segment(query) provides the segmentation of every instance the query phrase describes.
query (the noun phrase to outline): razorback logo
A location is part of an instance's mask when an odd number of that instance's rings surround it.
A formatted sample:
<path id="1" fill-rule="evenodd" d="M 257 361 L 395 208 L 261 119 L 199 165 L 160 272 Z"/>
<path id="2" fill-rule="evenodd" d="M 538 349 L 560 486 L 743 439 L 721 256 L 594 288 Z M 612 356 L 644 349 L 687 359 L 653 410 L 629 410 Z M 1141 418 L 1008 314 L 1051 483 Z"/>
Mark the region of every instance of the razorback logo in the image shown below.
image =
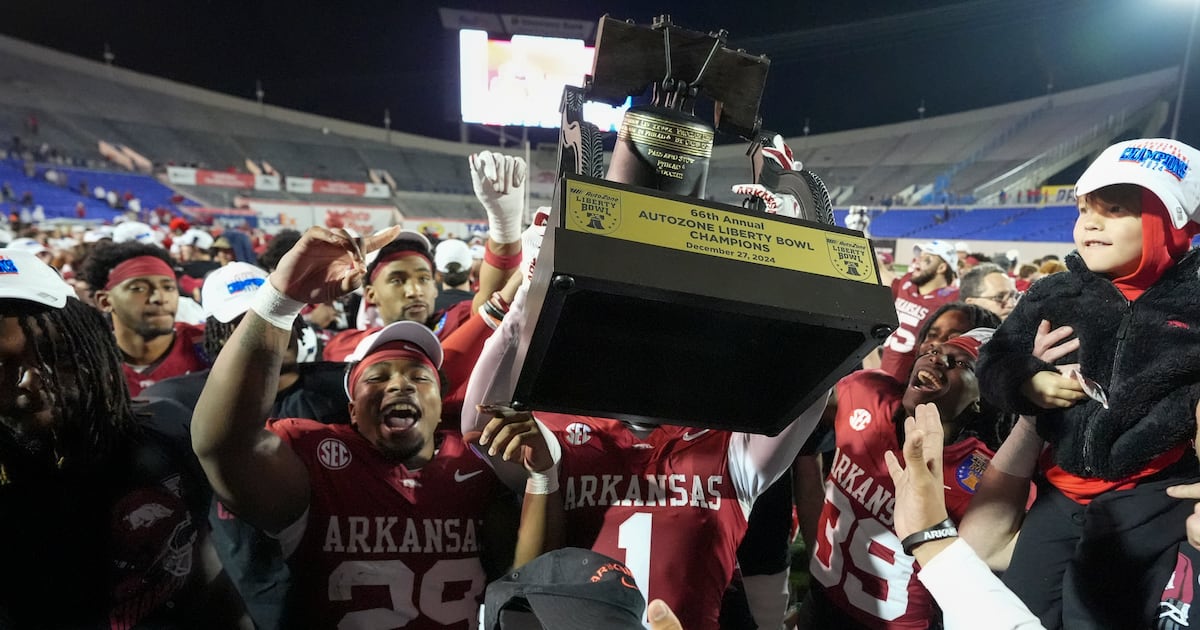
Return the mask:
<path id="1" fill-rule="evenodd" d="M 589 580 L 592 584 L 601 581 L 605 575 L 611 572 L 616 572 L 621 574 L 620 581 L 622 585 L 633 590 L 637 590 L 631 571 L 625 566 L 616 562 L 611 562 L 603 565 L 593 574 Z"/>

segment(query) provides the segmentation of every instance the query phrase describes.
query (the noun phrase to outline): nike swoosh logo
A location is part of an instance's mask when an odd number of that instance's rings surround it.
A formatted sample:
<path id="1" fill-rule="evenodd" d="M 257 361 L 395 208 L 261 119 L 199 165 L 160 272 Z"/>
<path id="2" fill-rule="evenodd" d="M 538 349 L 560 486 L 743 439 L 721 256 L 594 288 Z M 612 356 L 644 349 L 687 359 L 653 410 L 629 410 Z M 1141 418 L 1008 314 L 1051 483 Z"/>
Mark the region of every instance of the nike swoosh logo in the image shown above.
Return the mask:
<path id="1" fill-rule="evenodd" d="M 704 430 L 694 433 L 685 432 L 682 438 L 685 441 L 689 442 L 705 434 L 710 431 L 708 429 L 704 429 Z"/>
<path id="2" fill-rule="evenodd" d="M 469 473 L 463 474 L 460 470 L 456 470 L 454 474 L 454 478 L 456 482 L 461 482 L 465 481 L 482 473 L 484 471 L 480 470 Z"/>

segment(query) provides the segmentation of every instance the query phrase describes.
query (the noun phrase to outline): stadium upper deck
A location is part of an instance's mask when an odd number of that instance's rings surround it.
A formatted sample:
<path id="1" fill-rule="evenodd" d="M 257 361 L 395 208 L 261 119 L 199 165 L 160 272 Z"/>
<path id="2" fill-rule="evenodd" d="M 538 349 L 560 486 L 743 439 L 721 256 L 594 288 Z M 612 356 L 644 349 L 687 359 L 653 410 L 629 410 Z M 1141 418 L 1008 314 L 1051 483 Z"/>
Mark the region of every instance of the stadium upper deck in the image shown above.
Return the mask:
<path id="1" fill-rule="evenodd" d="M 243 168 L 247 160 L 266 162 L 285 175 L 365 182 L 369 169 L 386 170 L 395 181 L 397 191 L 419 192 L 431 211 L 470 216 L 470 185 L 464 155 L 487 147 L 460 144 L 315 116 L 220 94 L 109 66 L 0 36 L 0 130 L 21 135 L 28 115 L 37 114 L 41 124 L 37 138 L 24 137 L 26 144 L 46 142 L 68 154 L 96 157 L 98 141 L 128 146 L 158 165 L 189 164 L 218 169 Z M 969 203 L 973 199 L 994 200 L 999 191 L 1034 188 L 1053 175 L 1119 137 L 1158 135 L 1178 72 L 1171 68 L 1123 80 L 984 109 L 891 125 L 790 139 L 798 158 L 827 181 L 837 204 Z M 710 197 L 736 203 L 728 187 L 746 180 L 748 168 L 742 144 L 716 147 L 708 188 Z M 542 160 L 539 168 L 553 169 L 553 161 Z"/>

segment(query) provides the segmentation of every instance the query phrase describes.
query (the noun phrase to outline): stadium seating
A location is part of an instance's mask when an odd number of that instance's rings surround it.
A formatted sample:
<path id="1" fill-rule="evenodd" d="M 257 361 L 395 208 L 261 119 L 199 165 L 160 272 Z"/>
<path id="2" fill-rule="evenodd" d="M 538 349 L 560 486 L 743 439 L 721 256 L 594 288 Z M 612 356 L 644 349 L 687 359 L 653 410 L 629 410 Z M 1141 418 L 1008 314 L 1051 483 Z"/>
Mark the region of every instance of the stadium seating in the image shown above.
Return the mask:
<path id="1" fill-rule="evenodd" d="M 97 144 L 101 141 L 132 148 L 159 166 L 186 165 L 217 170 L 243 169 L 247 161 L 266 162 L 283 175 L 363 182 L 371 169 L 387 170 L 398 186 L 393 202 L 408 215 L 480 219 L 479 206 L 473 202 L 465 155 L 481 148 L 327 119 L 218 94 L 73 57 L 0 36 L 0 138 L 19 136 L 26 150 L 37 150 L 43 143 L 73 160 L 84 158 L 90 166 L 100 166 Z M 884 237 L 1066 240 L 1074 210 L 1026 207 L 955 209 L 947 218 L 940 208 L 944 199 L 996 193 L 1007 181 L 1020 182 L 1039 158 L 1054 153 L 1056 159 L 1082 160 L 1099 143 L 1136 131 L 1143 134 L 1150 113 L 1170 96 L 1177 74 L 1172 68 L 1115 82 L 967 112 L 877 127 L 788 139 L 797 159 L 824 179 L 839 204 L 869 204 L 877 213 L 872 233 Z M 749 181 L 749 165 L 741 142 L 713 149 L 707 195 L 720 202 L 739 204 L 729 187 Z M 173 194 L 151 177 L 68 171 L 72 185 L 81 176 L 94 186 L 133 191 L 148 208 Z M 37 189 L 36 197 L 49 213 L 69 216 L 80 196 L 53 189 L 38 178 L 26 180 L 17 165 L 7 164 L 2 172 L 18 188 Z M 245 190 L 176 187 L 207 205 L 228 206 Z M 364 199 L 279 193 L 260 193 L 270 199 L 364 204 Z M 932 209 L 903 209 L 923 197 L 935 201 Z M 31 113 L 41 121 L 36 136 L 24 127 Z M 88 216 L 100 216 L 107 208 L 88 200 Z"/>

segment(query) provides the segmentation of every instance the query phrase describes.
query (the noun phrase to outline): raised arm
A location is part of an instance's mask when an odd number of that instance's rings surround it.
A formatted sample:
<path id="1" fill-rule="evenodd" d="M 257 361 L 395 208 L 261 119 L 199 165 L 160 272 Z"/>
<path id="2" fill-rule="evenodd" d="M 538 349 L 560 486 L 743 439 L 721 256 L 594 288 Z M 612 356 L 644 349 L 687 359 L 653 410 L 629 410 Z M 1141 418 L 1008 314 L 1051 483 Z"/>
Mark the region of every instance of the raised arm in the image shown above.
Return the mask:
<path id="1" fill-rule="evenodd" d="M 522 252 L 521 225 L 526 205 L 527 177 L 527 166 L 522 158 L 486 151 L 468 157 L 474 193 L 487 213 L 489 225 L 489 233 L 484 261 L 479 270 L 479 287 L 471 307 L 476 311 L 497 291 L 501 291 L 520 266 Z"/>
<path id="2" fill-rule="evenodd" d="M 993 570 L 1002 571 L 1007 569 L 1028 504 L 1031 479 L 1044 443 L 1038 435 L 1032 418 L 1022 416 L 985 471 L 962 519 L 959 530 L 961 536 L 989 566 Z"/>
<path id="3" fill-rule="evenodd" d="M 1022 416 L 985 471 L 960 525 L 960 535 L 993 570 L 1006 570 L 1028 505 L 1030 485 L 1044 443 L 1036 431 L 1035 420 L 1031 417 Z M 1050 322 L 1043 320 L 1038 325 L 1033 346 L 1033 356 L 1051 365 L 1078 350 L 1079 340 L 1073 337 L 1073 328 L 1065 326 L 1052 329 Z"/>
<path id="4" fill-rule="evenodd" d="M 491 412 L 478 410 L 480 405 L 511 402 L 516 385 L 512 367 L 522 329 L 528 284 L 519 287 L 501 324 L 486 342 L 472 372 L 467 386 L 461 419 L 461 430 L 463 434 L 473 431 L 480 431 L 492 418 Z"/>
<path id="5" fill-rule="evenodd" d="M 217 358 L 196 407 L 191 428 L 193 448 L 218 497 L 230 509 L 249 522 L 267 531 L 278 531 L 295 521 L 308 506 L 310 485 L 307 472 L 294 451 L 264 425 L 277 390 L 280 367 L 291 333 L 291 324 L 304 302 L 325 303 L 357 287 L 365 270 L 359 245 L 344 233 L 313 226 L 283 259 L 256 296 L 256 301 Z M 366 239 L 368 251 L 395 237 L 396 228 Z"/>
<path id="6" fill-rule="evenodd" d="M 915 410 L 915 416 L 905 420 L 904 466 L 894 452 L 885 452 L 884 459 L 896 490 L 895 528 L 907 551 L 922 565 L 917 577 L 928 589 L 942 609 L 946 627 L 978 627 L 1031 630 L 1042 627 L 1036 618 L 1020 600 L 1000 582 L 961 540 L 955 541 L 954 531 L 944 527 L 948 515 L 945 503 L 942 456 L 943 430 L 936 406 L 922 403 Z"/>
<path id="7" fill-rule="evenodd" d="M 733 482 L 743 500 L 748 512 L 753 500 L 782 475 L 788 469 L 826 410 L 829 392 L 824 392 L 782 431 L 774 437 L 747 433 L 734 433 L 729 448 L 729 466 Z"/>

